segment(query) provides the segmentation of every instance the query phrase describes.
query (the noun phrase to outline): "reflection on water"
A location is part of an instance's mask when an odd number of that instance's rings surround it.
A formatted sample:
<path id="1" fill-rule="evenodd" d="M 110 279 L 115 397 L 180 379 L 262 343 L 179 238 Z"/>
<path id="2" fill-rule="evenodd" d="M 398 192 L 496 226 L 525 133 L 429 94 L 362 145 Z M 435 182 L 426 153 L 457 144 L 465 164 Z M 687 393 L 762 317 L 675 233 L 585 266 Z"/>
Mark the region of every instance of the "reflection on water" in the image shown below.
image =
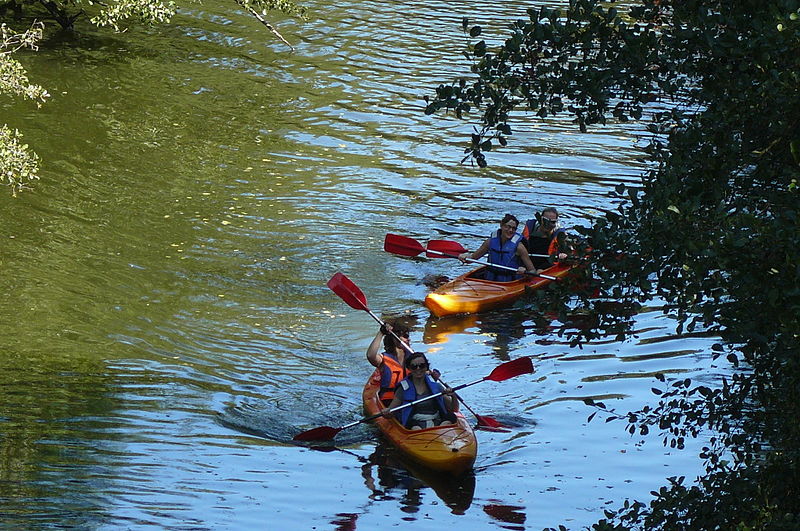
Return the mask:
<path id="1" fill-rule="evenodd" d="M 432 491 L 455 514 L 462 514 L 469 508 L 474 496 L 476 478 L 472 472 L 458 477 L 430 470 L 405 458 L 390 445 L 379 439 L 375 430 L 361 427 L 345 438 L 340 437 L 328 443 L 314 443 L 307 445 L 310 450 L 323 453 L 335 452 L 352 457 L 359 462 L 364 485 L 369 492 L 367 500 L 396 501 L 403 512 L 410 514 L 416 513 L 423 504 L 426 492 Z M 220 415 L 219 422 L 231 429 L 291 445 L 291 436 L 297 430 L 278 416 L 268 414 L 266 409 L 261 409 L 257 415 L 254 408 L 228 408 L 224 414 Z M 355 523 L 360 513 L 338 513 L 332 523 L 342 529 L 355 529 Z M 366 458 L 347 447 L 364 443 L 375 448 Z"/>
<path id="2" fill-rule="evenodd" d="M 371 493 L 370 499 L 397 499 L 400 493 L 400 502 L 405 512 L 415 512 L 414 508 L 419 506 L 423 497 L 420 490 L 431 489 L 456 514 L 462 514 L 470 507 L 475 487 L 475 477 L 472 472 L 456 478 L 448 474 L 440 474 L 405 458 L 390 445 L 381 440 L 369 456 L 365 457 L 346 448 L 364 442 L 371 444 L 376 440 L 377 430 L 363 425 L 357 425 L 332 441 L 325 443 L 311 443 L 307 445 L 311 450 L 327 453 L 337 452 L 352 456 L 360 462 L 365 485 Z M 292 438 L 298 431 L 294 424 L 298 417 L 292 413 L 269 405 L 244 403 L 226 408 L 217 418 L 220 423 L 229 428 L 284 444 L 295 444 Z M 357 515 L 338 514 L 336 525 L 344 525 L 357 519 Z"/>
<path id="3" fill-rule="evenodd" d="M 421 279 L 456 275 L 466 268 L 454 260 L 400 260 L 381 251 L 387 231 L 426 240 L 446 236 L 474 249 L 507 211 L 526 219 L 547 204 L 557 204 L 566 225 L 583 225 L 614 206 L 609 193 L 617 183 L 632 183 L 641 169 L 635 126 L 611 124 L 580 136 L 568 120 L 525 121 L 516 128 L 514 145 L 495 153 L 486 171 L 458 165 L 470 127 L 448 116 L 424 116 L 422 96 L 463 69 L 461 16 L 483 18 L 486 36 L 522 15 L 530 3 L 516 0 L 305 3 L 317 16 L 308 22 L 274 21 L 297 45 L 294 54 L 266 41 L 262 29 L 213 0 L 180 12 L 169 26 L 110 34 L 83 26 L 23 56 L 33 78 L 54 95 L 40 112 L 24 102 L 0 101 L 3 117 L 42 158 L 42 181 L 16 199 L 0 193 L 0 480 L 0 512 L 7 527 L 209 529 L 309 526 L 373 529 L 403 525 L 413 517 L 415 528 L 590 525 L 606 505 L 659 487 L 667 475 L 692 475 L 699 465 L 691 450 L 681 454 L 660 447 L 657 433 L 646 445 L 613 423 L 587 422 L 586 397 L 616 397 L 610 405 L 633 409 L 650 400 L 655 373 L 690 376 L 712 386 L 726 370 L 706 354 L 715 338 L 675 334 L 674 322 L 652 307 L 631 316 L 632 338 L 604 338 L 574 350 L 554 332 L 562 324 L 527 300 L 506 311 L 433 322 L 421 302 L 428 289 Z M 362 417 L 360 391 L 372 370 L 363 355 L 377 328 L 365 313 L 350 309 L 324 285 L 339 269 L 358 282 L 378 314 L 415 320 L 412 338 L 452 385 L 482 378 L 501 361 L 532 355 L 536 374 L 464 389 L 463 398 L 477 411 L 514 427 L 508 434 L 481 430 L 474 484 L 442 485 L 375 446 L 375 433 L 363 424 L 341 432 L 334 441 L 343 451 L 319 452 L 290 442 L 299 431 L 321 425 L 341 426 Z"/>
<path id="4" fill-rule="evenodd" d="M 479 317 L 478 314 L 468 314 L 464 315 L 455 315 L 438 318 L 432 315 L 426 320 L 423 332 L 422 340 L 427 345 L 441 345 L 446 343 L 450 340 L 450 336 L 454 334 L 458 334 L 470 329 L 476 328 Z"/>
<path id="5" fill-rule="evenodd" d="M 505 529 L 516 530 L 525 530 L 526 515 L 524 511 L 525 507 L 521 506 L 505 505 L 498 503 L 483 505 L 484 512 L 499 522 L 502 522 L 501 527 Z M 502 525 L 504 524 L 513 524 L 511 525 Z"/>
<path id="6" fill-rule="evenodd" d="M 447 474 L 441 474 L 427 469 L 404 458 L 390 446 L 382 441 L 365 461 L 361 468 L 365 486 L 372 492 L 371 497 L 398 500 L 402 511 L 409 514 L 418 513 L 425 497 L 425 492 L 429 489 L 450 508 L 453 514 L 464 514 L 469 508 L 473 500 L 476 479 L 474 474 L 468 473 L 457 478 Z"/>
<path id="7" fill-rule="evenodd" d="M 518 304 L 513 307 L 479 314 L 457 315 L 440 318 L 431 316 L 426 320 L 423 333 L 423 342 L 429 345 L 442 345 L 441 349 L 455 335 L 465 333 L 480 336 L 483 343 L 491 348 L 497 359 L 503 361 L 509 360 L 517 342 L 533 334 L 546 335 L 555 330 L 558 325 L 552 324 L 556 316 L 544 314 L 529 305 Z"/>

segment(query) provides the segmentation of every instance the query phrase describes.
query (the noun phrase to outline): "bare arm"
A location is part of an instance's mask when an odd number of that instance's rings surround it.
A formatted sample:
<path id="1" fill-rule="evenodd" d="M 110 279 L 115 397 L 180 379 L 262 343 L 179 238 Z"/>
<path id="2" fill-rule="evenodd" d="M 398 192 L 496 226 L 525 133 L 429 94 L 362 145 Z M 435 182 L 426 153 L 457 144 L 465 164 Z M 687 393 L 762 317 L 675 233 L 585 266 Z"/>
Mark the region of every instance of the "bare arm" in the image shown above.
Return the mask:
<path id="1" fill-rule="evenodd" d="M 366 358 L 373 366 L 377 367 L 381 364 L 383 360 L 383 356 L 381 350 L 384 335 L 380 329 L 370 344 L 366 352 Z"/>
<path id="2" fill-rule="evenodd" d="M 476 251 L 472 253 L 471 259 L 479 259 L 487 253 L 489 249 L 489 239 L 486 239 Z"/>
<path id="3" fill-rule="evenodd" d="M 402 404 L 402 392 L 398 392 L 396 389 L 393 399 L 389 405 L 385 408 L 381 410 L 382 415 L 388 419 L 391 415 L 388 411 L 399 406 Z"/>
<path id="4" fill-rule="evenodd" d="M 448 411 L 453 412 L 459 411 L 460 405 L 460 401 L 453 391 L 452 392 L 449 386 L 440 380 L 441 373 L 437 369 L 433 369 L 428 372 L 433 379 L 433 380 L 438 382 L 442 385 L 444 392 L 443 398 Z"/>
<path id="5" fill-rule="evenodd" d="M 460 404 L 454 393 L 447 387 L 443 396 L 445 405 L 449 411 L 454 413 L 459 411 Z"/>
<path id="6" fill-rule="evenodd" d="M 524 244 L 520 242 L 517 247 L 516 253 L 526 270 L 532 272 L 536 270 L 532 263 L 528 254 L 528 251 Z"/>
<path id="7" fill-rule="evenodd" d="M 485 255 L 488 251 L 489 247 L 489 239 L 486 239 L 477 250 L 472 253 L 463 253 L 458 257 L 463 261 L 470 259 L 475 260 L 480 258 Z"/>

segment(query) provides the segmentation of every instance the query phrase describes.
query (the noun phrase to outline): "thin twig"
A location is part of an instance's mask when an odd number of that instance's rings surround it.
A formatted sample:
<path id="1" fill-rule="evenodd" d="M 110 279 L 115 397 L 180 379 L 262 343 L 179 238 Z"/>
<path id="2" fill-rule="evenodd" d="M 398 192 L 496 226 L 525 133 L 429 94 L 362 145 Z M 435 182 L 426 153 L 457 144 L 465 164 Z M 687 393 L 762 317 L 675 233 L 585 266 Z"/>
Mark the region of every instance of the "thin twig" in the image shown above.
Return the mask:
<path id="1" fill-rule="evenodd" d="M 264 25 L 279 39 L 285 44 L 294 52 L 294 47 L 267 21 L 256 11 L 252 7 L 248 5 L 242 0 L 235 0 L 238 4 L 247 10 L 259 21 Z"/>

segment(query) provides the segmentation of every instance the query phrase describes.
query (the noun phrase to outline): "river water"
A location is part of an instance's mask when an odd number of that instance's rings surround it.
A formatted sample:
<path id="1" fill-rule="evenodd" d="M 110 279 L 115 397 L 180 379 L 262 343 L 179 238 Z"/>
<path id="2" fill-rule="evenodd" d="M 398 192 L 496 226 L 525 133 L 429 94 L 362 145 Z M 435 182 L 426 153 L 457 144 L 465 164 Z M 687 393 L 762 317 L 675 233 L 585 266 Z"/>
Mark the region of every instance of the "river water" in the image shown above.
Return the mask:
<path id="1" fill-rule="evenodd" d="M 206 2 L 180 12 L 171 25 L 114 35 L 82 25 L 75 35 L 51 35 L 38 52 L 23 58 L 33 80 L 46 86 L 54 97 L 38 112 L 26 103 L 0 101 L 2 116 L 43 159 L 40 182 L 17 198 L 0 194 L 0 514 L 2 528 L 159 529 L 375 529 L 379 527 L 490 529 L 534 529 L 562 524 L 575 529 L 590 525 L 629 496 L 644 499 L 673 475 L 693 477 L 702 470 L 695 442 L 682 452 L 661 446 L 661 435 L 631 436 L 622 423 L 588 422 L 587 396 L 626 411 L 653 400 L 654 373 L 701 379 L 712 385 L 726 369 L 710 362 L 711 337 L 674 335 L 674 322 L 653 305 L 633 320 L 634 335 L 625 341 L 604 338 L 577 350 L 556 335 L 530 300 L 506 311 L 436 322 L 423 307 L 425 275 L 455 275 L 466 270 L 458 262 L 403 259 L 382 252 L 383 236 L 389 231 L 421 239 L 448 237 L 474 249 L 507 210 L 525 219 L 541 206 L 558 205 L 566 226 L 583 225 L 615 204 L 609 195 L 615 184 L 635 182 L 642 167 L 637 128 L 609 126 L 581 135 L 569 121 L 523 120 L 507 150 L 491 154 L 486 171 L 459 164 L 471 125 L 445 116 L 424 117 L 421 97 L 466 68 L 460 17 L 469 14 L 491 31 L 524 14 L 527 2 L 451 2 L 344 2 L 309 2 L 309 22 L 273 19 L 296 48 L 292 53 L 249 18 L 228 13 L 229 4 Z M 465 388 L 462 396 L 475 410 L 515 426 L 510 433 L 480 432 L 475 473 L 454 482 L 404 463 L 367 426 L 340 432 L 336 447 L 317 449 L 291 445 L 292 435 L 317 425 L 339 426 L 360 418 L 360 390 L 371 371 L 363 355 L 377 328 L 370 316 L 347 306 L 324 285 L 337 270 L 345 273 L 363 290 L 373 311 L 386 316 L 403 315 L 415 322 L 412 339 L 453 384 L 480 379 L 505 360 L 532 355 L 536 374 Z"/>

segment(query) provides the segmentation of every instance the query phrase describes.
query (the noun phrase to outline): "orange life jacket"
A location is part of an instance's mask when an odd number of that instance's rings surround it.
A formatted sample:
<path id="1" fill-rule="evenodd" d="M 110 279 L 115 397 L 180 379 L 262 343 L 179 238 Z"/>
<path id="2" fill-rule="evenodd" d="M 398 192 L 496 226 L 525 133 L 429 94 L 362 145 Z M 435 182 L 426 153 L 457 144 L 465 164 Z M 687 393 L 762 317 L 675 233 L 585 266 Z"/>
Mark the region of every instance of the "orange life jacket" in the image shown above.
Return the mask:
<path id="1" fill-rule="evenodd" d="M 566 230 L 560 228 L 555 230 L 551 236 L 551 240 L 548 249 L 547 254 L 551 256 L 556 255 L 561 252 L 559 241 L 559 237 L 562 233 L 566 237 Z"/>
<path id="2" fill-rule="evenodd" d="M 381 366 L 381 386 L 379 394 L 380 399 L 386 401 L 391 401 L 394 397 L 394 391 L 398 384 L 407 376 L 406 371 L 394 355 L 384 351 L 383 355 L 383 360 Z"/>

